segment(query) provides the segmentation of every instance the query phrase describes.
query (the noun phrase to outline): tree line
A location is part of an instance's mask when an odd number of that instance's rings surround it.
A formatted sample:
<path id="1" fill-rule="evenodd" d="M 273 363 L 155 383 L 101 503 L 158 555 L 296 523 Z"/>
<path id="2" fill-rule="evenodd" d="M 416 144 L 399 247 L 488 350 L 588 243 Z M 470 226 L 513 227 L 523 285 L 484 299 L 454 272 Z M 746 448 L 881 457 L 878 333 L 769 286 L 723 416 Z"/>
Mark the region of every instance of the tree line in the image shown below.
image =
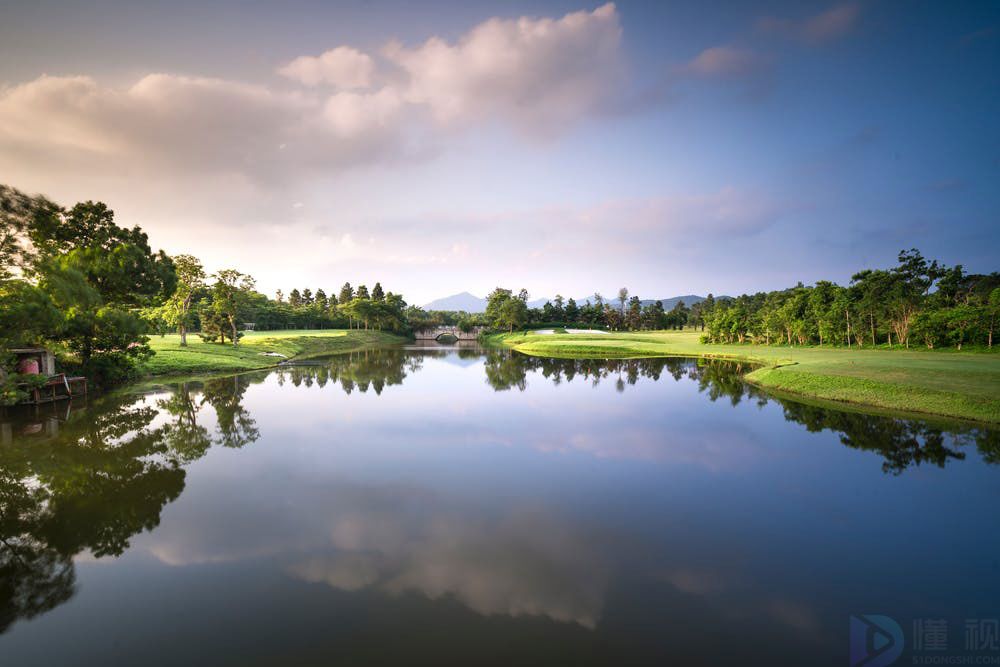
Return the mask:
<path id="1" fill-rule="evenodd" d="M 596 293 L 581 305 L 573 298 L 565 299 L 560 295 L 548 301 L 540 308 L 528 308 L 529 293 L 523 289 L 516 294 L 511 290 L 498 287 L 487 296 L 486 310 L 481 319 L 484 324 L 498 330 L 508 330 L 546 326 L 573 326 L 583 328 L 606 328 L 613 331 L 680 329 L 692 322 L 700 322 L 701 314 L 700 303 L 689 307 L 681 300 L 669 311 L 665 310 L 662 301 L 654 301 L 644 305 L 638 296 L 629 294 L 628 288 L 620 288 L 616 300 L 606 300 L 600 293 Z"/>
<path id="2" fill-rule="evenodd" d="M 198 331 L 202 340 L 238 343 L 244 325 L 252 325 L 255 330 L 320 329 L 358 328 L 384 330 L 399 333 L 410 331 L 406 316 L 407 304 L 400 295 L 384 291 L 378 281 L 371 291 L 363 284 L 354 289 L 348 281 L 337 293 L 328 294 L 321 288 L 315 290 L 294 288 L 286 295 L 280 288 L 273 299 L 257 291 L 253 279 L 243 274 L 224 272 L 213 274 L 213 284 L 208 284 L 204 270 L 196 258 L 183 255 L 173 258 L 178 268 L 178 287 L 174 294 L 164 305 L 147 310 L 144 314 L 158 332 L 177 330 L 186 345 L 186 331 Z M 225 308 L 217 308 L 216 304 L 226 304 Z"/>
<path id="3" fill-rule="evenodd" d="M 917 249 L 899 252 L 897 265 L 889 269 L 867 269 L 854 274 L 849 285 L 841 286 L 829 281 L 819 281 L 810 287 L 800 284 L 787 289 L 716 300 L 711 297 L 700 305 L 704 341 L 712 343 L 739 343 L 862 347 L 869 346 L 904 347 L 919 346 L 929 348 L 980 346 L 992 348 L 997 325 L 1000 320 L 1000 273 L 980 274 L 966 273 L 962 265 L 950 267 L 924 258 Z"/>

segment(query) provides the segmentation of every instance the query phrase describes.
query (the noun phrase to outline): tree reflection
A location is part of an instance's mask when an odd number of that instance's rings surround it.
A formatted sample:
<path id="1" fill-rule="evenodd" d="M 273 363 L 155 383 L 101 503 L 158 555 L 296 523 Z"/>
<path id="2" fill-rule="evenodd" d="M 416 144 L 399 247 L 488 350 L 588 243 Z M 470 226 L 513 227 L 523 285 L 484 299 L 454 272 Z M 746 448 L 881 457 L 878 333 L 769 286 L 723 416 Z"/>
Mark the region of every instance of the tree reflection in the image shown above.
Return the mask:
<path id="1" fill-rule="evenodd" d="M 258 439 L 260 434 L 255 421 L 242 405 L 243 396 L 251 383 L 251 375 L 235 375 L 233 376 L 209 380 L 204 383 L 202 395 L 202 404 L 207 403 L 215 410 L 217 422 L 217 443 L 229 448 L 240 448 Z M 262 381 L 262 377 L 258 376 L 258 381 Z"/>
<path id="2" fill-rule="evenodd" d="M 925 463 L 943 467 L 949 460 L 962 460 L 966 455 L 959 448 L 974 444 L 988 463 L 1000 463 L 1000 435 L 998 431 L 955 423 L 944 426 L 924 420 L 887 417 L 812 405 L 772 396 L 744 381 L 743 377 L 755 367 L 751 364 L 732 360 L 659 357 L 624 359 L 561 359 L 530 356 L 506 349 L 457 349 L 460 358 L 483 357 L 486 384 L 498 392 L 527 390 L 530 376 L 542 378 L 554 385 L 579 381 L 596 386 L 609 381 L 618 393 L 624 392 L 644 379 L 656 382 L 670 378 L 676 381 L 693 381 L 712 402 L 724 400 L 734 406 L 748 400 L 761 407 L 773 401 L 781 405 L 786 420 L 800 423 L 811 432 L 827 430 L 839 433 L 844 446 L 879 453 L 884 459 L 883 468 L 887 473 L 899 474 L 908 468 Z M 296 386 L 339 384 L 344 393 L 373 391 L 380 395 L 385 386 L 400 385 L 408 375 L 420 369 L 425 354 L 390 348 L 335 356 L 310 365 L 290 366 L 277 371 L 280 383 L 290 382 Z"/>
<path id="3" fill-rule="evenodd" d="M 643 378 L 658 382 L 665 374 L 677 381 L 692 380 L 712 402 L 723 399 L 735 406 L 746 400 L 751 400 L 761 407 L 773 400 L 782 406 L 785 419 L 801 424 L 812 433 L 827 430 L 839 433 L 841 442 L 848 447 L 878 453 L 883 457 L 883 471 L 896 476 L 911 467 L 928 464 L 944 467 L 948 461 L 965 459 L 960 447 L 975 445 L 986 462 L 1000 463 L 1000 431 L 957 423 L 944 426 L 925 420 L 873 415 L 812 405 L 772 396 L 744 381 L 743 376 L 754 368 L 747 363 L 724 360 L 673 358 L 612 359 L 604 360 L 560 359 L 534 357 L 507 350 L 488 350 L 486 354 L 486 381 L 495 391 L 526 390 L 529 374 L 541 376 L 556 385 L 580 379 L 596 386 L 605 381 L 613 382 L 617 392 L 622 392 Z"/>
<path id="4" fill-rule="evenodd" d="M 975 443 L 983 454 L 984 461 L 997 463 L 995 455 L 990 456 L 990 442 L 995 449 L 996 436 L 987 430 L 957 426 L 947 430 L 924 421 L 875 416 L 834 410 L 780 399 L 786 419 L 802 424 L 811 432 L 829 430 L 840 433 L 840 442 L 852 448 L 879 453 L 884 459 L 882 467 L 885 472 L 896 475 L 900 474 L 908 468 L 925 463 L 943 467 L 950 460 L 964 460 L 965 453 L 947 445 L 948 441 L 962 447 Z"/>
<path id="5" fill-rule="evenodd" d="M 330 384 L 339 384 L 346 395 L 357 391 L 365 393 L 371 390 L 379 396 L 386 386 L 401 385 L 408 374 L 418 371 L 422 367 L 423 359 L 421 355 L 409 353 L 400 348 L 383 348 L 337 355 L 307 364 L 283 367 L 275 371 L 280 385 L 289 382 L 296 386 L 314 386 L 324 387 Z"/>
<path id="6" fill-rule="evenodd" d="M 184 465 L 204 456 L 213 443 L 240 448 L 260 436 L 253 421 L 239 403 L 249 381 L 241 378 L 225 378 L 215 381 L 176 385 L 166 397 L 158 400 L 144 396 L 108 396 L 63 416 L 16 412 L 0 418 L 6 433 L 15 434 L 0 446 L 0 633 L 20 618 L 31 618 L 68 600 L 74 593 L 75 579 L 72 557 L 87 551 L 98 557 L 122 555 L 134 535 L 158 526 L 163 508 L 179 496 L 185 485 Z M 198 421 L 199 410 L 206 402 L 215 409 L 218 434 L 214 440 Z M 169 415 L 168 421 L 157 420 L 157 415 Z"/>

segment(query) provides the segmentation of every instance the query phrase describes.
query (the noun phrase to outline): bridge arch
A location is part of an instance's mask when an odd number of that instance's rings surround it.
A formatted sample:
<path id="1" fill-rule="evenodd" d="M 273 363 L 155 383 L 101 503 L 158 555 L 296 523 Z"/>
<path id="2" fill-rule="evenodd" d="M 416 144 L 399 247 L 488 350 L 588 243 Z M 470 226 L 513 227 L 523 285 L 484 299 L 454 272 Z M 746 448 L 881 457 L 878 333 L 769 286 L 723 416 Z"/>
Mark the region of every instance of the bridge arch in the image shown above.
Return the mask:
<path id="1" fill-rule="evenodd" d="M 415 340 L 434 340 L 436 341 L 445 336 L 452 336 L 460 341 L 476 341 L 482 328 L 476 327 L 467 332 L 461 330 L 458 326 L 446 325 L 423 330 L 415 333 Z"/>

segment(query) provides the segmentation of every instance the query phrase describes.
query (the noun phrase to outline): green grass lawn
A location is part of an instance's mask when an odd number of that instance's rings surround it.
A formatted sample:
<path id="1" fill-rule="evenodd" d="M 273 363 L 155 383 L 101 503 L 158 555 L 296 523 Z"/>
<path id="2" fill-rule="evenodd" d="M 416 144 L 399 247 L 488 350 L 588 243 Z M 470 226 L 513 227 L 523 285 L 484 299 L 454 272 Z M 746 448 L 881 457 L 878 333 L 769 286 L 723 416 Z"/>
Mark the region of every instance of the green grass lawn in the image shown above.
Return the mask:
<path id="1" fill-rule="evenodd" d="M 597 357 L 682 356 L 736 358 L 758 362 L 763 365 L 746 378 L 761 387 L 828 400 L 846 402 L 892 410 L 935 414 L 996 423 L 1000 422 L 1000 353 L 911 350 L 854 349 L 820 347 L 773 347 L 754 345 L 712 345 L 699 343 L 699 333 L 693 331 L 602 334 L 538 335 L 530 332 L 498 335 L 493 340 L 522 352 L 538 356 L 573 357 Z"/>
<path id="2" fill-rule="evenodd" d="M 152 375 L 175 374 L 191 374 L 213 371 L 238 371 L 258 369 L 272 366 L 286 358 L 306 358 L 319 355 L 353 351 L 365 348 L 406 342 L 404 338 L 382 332 L 357 330 L 289 330 L 285 331 L 246 332 L 238 347 L 204 342 L 196 335 L 188 335 L 186 347 L 180 347 L 180 335 L 152 336 L 149 344 L 156 354 L 142 366 L 141 372 Z M 276 356 L 266 353 L 277 353 L 285 356 Z"/>

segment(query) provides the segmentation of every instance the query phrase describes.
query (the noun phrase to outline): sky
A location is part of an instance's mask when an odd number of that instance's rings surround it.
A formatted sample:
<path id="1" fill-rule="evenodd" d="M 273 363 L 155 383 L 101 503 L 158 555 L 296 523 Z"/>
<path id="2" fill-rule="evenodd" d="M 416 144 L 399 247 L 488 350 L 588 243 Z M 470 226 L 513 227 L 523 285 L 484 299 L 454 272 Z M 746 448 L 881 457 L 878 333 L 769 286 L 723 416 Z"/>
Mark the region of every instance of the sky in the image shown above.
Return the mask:
<path id="1" fill-rule="evenodd" d="M 143 227 L 155 249 L 197 255 L 210 271 L 233 267 L 253 275 L 263 292 L 377 282 L 417 304 L 465 290 L 481 296 L 497 286 L 528 290 L 532 298 L 614 292 L 623 285 L 643 298 L 752 292 L 829 279 L 845 283 L 858 268 L 891 265 L 904 247 L 978 273 L 1000 270 L 1000 8 L 997 2 L 632 2 L 350 2 L 225 0 L 218 2 L 0 2 L 0 181 L 67 205 L 90 199 L 108 202 L 121 225 Z"/>

